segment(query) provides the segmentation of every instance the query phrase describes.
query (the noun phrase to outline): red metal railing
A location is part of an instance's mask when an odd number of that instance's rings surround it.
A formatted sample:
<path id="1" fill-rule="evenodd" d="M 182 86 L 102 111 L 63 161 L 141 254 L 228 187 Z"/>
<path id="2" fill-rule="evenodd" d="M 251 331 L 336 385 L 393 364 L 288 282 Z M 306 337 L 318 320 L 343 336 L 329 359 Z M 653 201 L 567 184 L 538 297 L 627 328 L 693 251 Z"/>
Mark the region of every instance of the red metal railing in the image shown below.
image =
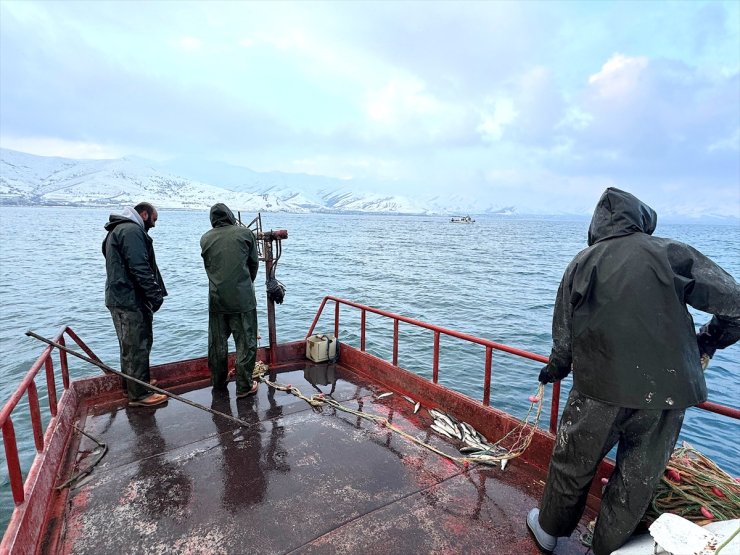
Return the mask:
<path id="1" fill-rule="evenodd" d="M 34 381 L 43 364 L 45 370 L 49 407 L 52 418 L 57 416 L 58 407 L 54 368 L 51 354 L 53 347 L 47 346 L 25 376 L 16 390 L 5 404 L 0 412 L 0 425 L 2 432 L 9 478 L 15 505 L 20 505 L 25 501 L 24 485 L 14 427 L 11 415 L 21 399 L 27 392 L 33 435 L 37 453 L 42 453 L 44 449 L 44 431 L 42 425 L 38 391 Z M 71 329 L 63 325 L 53 338 L 54 342 L 65 345 L 65 334 L 77 344 L 88 356 L 97 361 L 101 361 L 80 339 Z M 65 390 L 69 389 L 70 383 L 66 352 L 60 350 L 59 354 L 63 388 Z"/>
<path id="2" fill-rule="evenodd" d="M 398 366 L 398 354 L 399 322 L 403 322 L 422 328 L 434 331 L 432 381 L 438 383 L 440 340 L 441 334 L 484 346 L 485 350 L 485 367 L 483 405 L 490 405 L 490 396 L 493 349 L 545 364 L 549 361 L 546 357 L 460 332 L 424 322 L 398 314 L 378 309 L 332 296 L 325 296 L 306 336 L 312 335 L 327 302 L 333 300 L 335 304 L 334 321 L 334 335 L 338 338 L 340 319 L 340 305 L 345 305 L 361 310 L 360 323 L 360 350 L 365 352 L 366 338 L 366 313 L 368 312 L 392 319 L 394 323 L 393 332 L 392 364 Z M 549 429 L 551 433 L 556 433 L 557 427 L 561 387 L 559 381 L 553 384 L 553 397 L 551 407 Z M 706 402 L 696 406 L 702 409 L 736 419 L 740 419 L 740 409 L 726 406 L 711 402 Z"/>

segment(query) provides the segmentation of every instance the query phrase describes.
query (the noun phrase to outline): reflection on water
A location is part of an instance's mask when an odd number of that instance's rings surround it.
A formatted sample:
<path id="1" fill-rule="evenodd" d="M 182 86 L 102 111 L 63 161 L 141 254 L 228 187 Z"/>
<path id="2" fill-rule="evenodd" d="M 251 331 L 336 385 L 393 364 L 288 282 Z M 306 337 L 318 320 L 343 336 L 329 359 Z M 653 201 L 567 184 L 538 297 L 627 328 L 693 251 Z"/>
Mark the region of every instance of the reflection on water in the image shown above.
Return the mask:
<path id="1" fill-rule="evenodd" d="M 185 512 L 189 504 L 193 488 L 192 480 L 177 462 L 170 461 L 167 456 L 167 445 L 159 430 L 156 420 L 156 409 L 125 408 L 125 412 L 136 439 L 133 443 L 133 454 L 138 463 L 138 469 L 131 481 L 137 483 L 137 495 L 129 502 L 135 505 L 135 509 L 144 513 L 148 519 L 156 521 L 163 517 L 181 520 L 186 517 Z"/>
<path id="2" fill-rule="evenodd" d="M 222 470 L 220 474 L 224 480 L 222 486 L 222 507 L 235 514 L 241 506 L 258 504 L 264 499 L 267 483 L 261 464 L 262 450 L 259 415 L 257 411 L 255 397 L 236 400 L 238 417 L 249 425 L 234 428 L 234 424 L 219 416 L 212 415 L 213 421 L 219 432 L 218 440 L 222 449 Z M 229 391 L 213 391 L 211 409 L 233 417 Z"/>
<path id="3" fill-rule="evenodd" d="M 330 363 L 325 364 L 307 365 L 304 371 L 304 378 L 317 392 L 328 395 L 334 394 L 337 380 L 336 375 L 336 364 Z M 318 386 L 332 386 L 327 390 L 322 389 Z"/>

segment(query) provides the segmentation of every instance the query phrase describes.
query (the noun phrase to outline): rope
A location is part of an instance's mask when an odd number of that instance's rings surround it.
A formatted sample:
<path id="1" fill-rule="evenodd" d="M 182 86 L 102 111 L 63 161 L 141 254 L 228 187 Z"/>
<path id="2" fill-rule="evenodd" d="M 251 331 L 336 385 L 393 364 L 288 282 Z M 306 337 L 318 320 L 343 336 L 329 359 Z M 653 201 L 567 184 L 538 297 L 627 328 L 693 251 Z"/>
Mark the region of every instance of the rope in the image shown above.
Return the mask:
<path id="1" fill-rule="evenodd" d="M 656 489 L 651 505 L 645 518 L 648 522 L 652 522 L 665 512 L 676 514 L 696 523 L 703 524 L 716 520 L 728 520 L 740 518 L 740 484 L 708 458 L 692 447 L 684 442 L 682 446 L 674 450 L 664 475 Z"/>
<path id="2" fill-rule="evenodd" d="M 106 443 L 100 441 L 75 425 L 72 427 L 80 433 L 90 439 L 97 444 L 96 450 L 99 450 L 97 458 L 83 470 L 79 471 L 63 483 L 55 487 L 56 490 L 61 490 L 69 487 L 74 488 L 82 478 L 90 474 L 97 465 L 108 452 L 108 447 Z"/>
<path id="3" fill-rule="evenodd" d="M 523 453 L 532 441 L 542 409 L 542 401 L 544 390 L 544 385 L 540 384 L 537 395 L 530 397 L 531 405 L 524 421 L 510 430 L 506 435 L 493 444 L 489 444 L 490 454 L 466 456 L 455 456 L 444 452 L 395 426 L 385 417 L 355 410 L 345 406 L 334 399 L 326 396 L 322 393 L 314 394 L 310 397 L 306 396 L 296 387 L 291 384 L 283 384 L 268 380 L 263 373 L 259 374 L 256 367 L 255 377 L 272 388 L 289 393 L 303 400 L 313 407 L 329 406 L 335 409 L 372 422 L 390 430 L 404 438 L 453 462 L 459 463 L 466 467 L 473 463 L 493 464 L 501 461 L 503 469 L 504 462 L 517 457 Z M 536 404 L 537 406 L 533 423 L 528 422 Z M 266 370 L 266 365 L 262 366 L 261 370 Z M 500 450 L 499 454 L 493 453 Z"/>

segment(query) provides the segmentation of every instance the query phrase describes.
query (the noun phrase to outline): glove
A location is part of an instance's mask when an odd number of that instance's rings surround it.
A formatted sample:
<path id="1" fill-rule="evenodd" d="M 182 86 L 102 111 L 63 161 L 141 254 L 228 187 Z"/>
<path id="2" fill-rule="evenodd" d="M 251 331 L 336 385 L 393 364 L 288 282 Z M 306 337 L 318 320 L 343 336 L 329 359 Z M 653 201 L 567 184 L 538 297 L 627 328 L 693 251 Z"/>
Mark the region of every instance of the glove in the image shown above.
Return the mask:
<path id="1" fill-rule="evenodd" d="M 153 302 L 148 302 L 147 301 L 146 306 L 152 313 L 156 313 L 161 307 L 163 303 L 163 298 L 160 298 Z"/>
<path id="2" fill-rule="evenodd" d="M 549 373 L 549 365 L 545 365 L 542 369 L 539 374 L 538 381 L 544 385 L 546 384 L 555 382 L 557 380 Z"/>
<path id="3" fill-rule="evenodd" d="M 717 350 L 716 339 L 712 336 L 709 325 L 705 324 L 700 329 L 696 336 L 699 350 L 701 356 L 707 355 L 711 359 Z"/>

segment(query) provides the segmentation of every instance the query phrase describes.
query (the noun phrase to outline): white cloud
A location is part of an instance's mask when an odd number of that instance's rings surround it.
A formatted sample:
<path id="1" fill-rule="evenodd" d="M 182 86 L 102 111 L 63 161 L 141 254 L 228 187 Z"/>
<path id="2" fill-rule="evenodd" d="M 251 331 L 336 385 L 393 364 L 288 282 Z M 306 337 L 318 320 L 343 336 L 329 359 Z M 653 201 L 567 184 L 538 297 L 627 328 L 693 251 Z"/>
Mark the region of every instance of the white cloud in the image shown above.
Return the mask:
<path id="1" fill-rule="evenodd" d="M 499 98 L 497 99 L 491 99 L 487 102 L 492 106 L 491 110 L 481 112 L 481 121 L 476 130 L 480 133 L 481 137 L 486 141 L 497 141 L 501 140 L 505 128 L 516 120 L 518 113 L 514 106 L 513 100 L 509 98 Z"/>
<path id="2" fill-rule="evenodd" d="M 203 41 L 198 38 L 190 36 L 185 36 L 178 39 L 178 44 L 180 48 L 186 51 L 196 51 L 201 49 L 203 45 Z"/>
<path id="3" fill-rule="evenodd" d="M 122 157 L 129 152 L 120 149 L 99 144 L 79 141 L 73 141 L 56 138 L 42 137 L 23 137 L 1 136 L 0 141 L 0 147 L 42 156 L 61 157 L 79 159 L 114 159 Z"/>
<path id="4" fill-rule="evenodd" d="M 397 161 L 373 157 L 332 156 L 320 155 L 309 158 L 297 159 L 292 161 L 287 169 L 292 172 L 304 173 L 312 175 L 333 177 L 346 180 L 353 179 L 371 179 L 383 181 L 393 181 L 399 178 L 402 171 Z"/>
<path id="5" fill-rule="evenodd" d="M 647 57 L 630 57 L 619 54 L 615 54 L 604 64 L 599 72 L 590 76 L 588 81 L 599 96 L 611 100 L 618 100 L 631 96 L 637 92 L 641 85 L 640 81 L 642 73 L 648 68 L 649 63 Z"/>

